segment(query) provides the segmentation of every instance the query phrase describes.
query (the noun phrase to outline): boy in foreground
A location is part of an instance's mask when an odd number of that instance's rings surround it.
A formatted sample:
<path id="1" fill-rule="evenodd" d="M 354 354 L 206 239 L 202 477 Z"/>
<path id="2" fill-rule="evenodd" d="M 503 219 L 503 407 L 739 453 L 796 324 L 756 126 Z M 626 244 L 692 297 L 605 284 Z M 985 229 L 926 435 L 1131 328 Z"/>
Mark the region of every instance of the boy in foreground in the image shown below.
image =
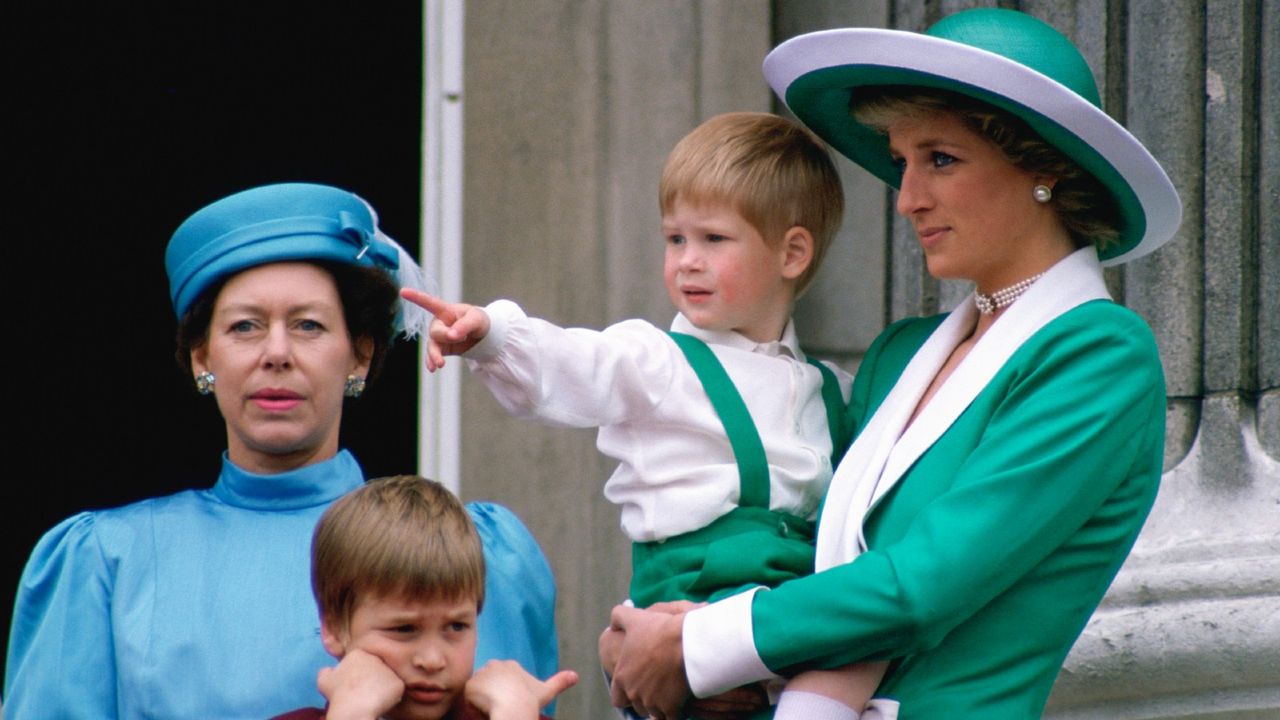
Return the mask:
<path id="1" fill-rule="evenodd" d="M 641 320 L 624 321 L 601 331 L 565 329 L 529 316 L 505 299 L 483 308 L 446 302 L 413 290 L 401 294 L 434 314 L 426 365 L 433 371 L 443 365 L 445 354 L 461 354 L 505 408 L 517 415 L 572 427 L 599 427 L 598 448 L 621 463 L 605 486 L 605 497 L 622 506 L 622 528 L 634 543 L 630 600 L 642 608 L 661 601 L 709 601 L 813 573 L 813 519 L 851 434 L 844 421 L 850 378 L 838 368 L 807 359 L 799 347 L 791 318 L 794 302 L 812 278 L 838 228 L 844 203 L 840 182 L 825 146 L 798 124 L 765 113 L 733 113 L 712 117 L 680 141 L 666 160 L 659 191 L 665 252 L 663 280 L 678 313 L 669 332 Z M 880 680 L 884 664 L 870 664 L 829 672 L 804 673 L 788 683 L 775 717 L 788 719 L 856 718 Z"/>
<path id="2" fill-rule="evenodd" d="M 476 642 L 476 622 L 484 597 L 484 561 L 479 537 L 461 502 L 443 486 L 413 475 L 372 480 L 337 501 L 319 520 L 312 542 L 312 584 L 321 620 L 323 647 L 340 662 L 321 671 L 316 684 L 328 701 L 327 709 L 297 709 L 275 720 L 378 720 L 535 720 L 540 708 L 577 682 L 576 672 L 562 671 L 542 683 L 511 661 L 493 661 L 472 675 Z"/>

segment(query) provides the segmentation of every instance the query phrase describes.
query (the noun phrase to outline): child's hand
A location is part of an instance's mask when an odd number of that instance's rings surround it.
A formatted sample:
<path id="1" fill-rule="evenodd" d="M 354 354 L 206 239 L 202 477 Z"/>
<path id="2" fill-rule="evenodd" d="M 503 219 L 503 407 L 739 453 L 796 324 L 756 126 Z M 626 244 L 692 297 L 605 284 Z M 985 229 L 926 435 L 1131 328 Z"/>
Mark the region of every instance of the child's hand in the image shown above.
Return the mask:
<path id="1" fill-rule="evenodd" d="M 469 679 L 465 687 L 465 699 L 492 720 L 536 720 L 539 716 L 539 709 L 547 704 L 560 694 L 577 683 L 578 675 L 572 670 L 560 671 L 544 682 L 526 672 L 517 662 L 509 660 L 491 660 Z"/>
<path id="2" fill-rule="evenodd" d="M 444 366 L 444 356 L 464 353 L 486 336 L 490 328 L 490 319 L 482 308 L 460 303 L 447 303 L 439 298 L 414 289 L 404 288 L 399 292 L 402 298 L 423 308 L 434 316 L 428 332 L 427 369 L 432 372 Z"/>
<path id="3" fill-rule="evenodd" d="M 405 686 L 399 676 L 379 658 L 365 651 L 354 649 L 346 653 L 336 667 L 321 668 L 317 678 L 317 686 L 328 702 L 327 720 L 375 720 L 394 707 L 403 697 Z"/>

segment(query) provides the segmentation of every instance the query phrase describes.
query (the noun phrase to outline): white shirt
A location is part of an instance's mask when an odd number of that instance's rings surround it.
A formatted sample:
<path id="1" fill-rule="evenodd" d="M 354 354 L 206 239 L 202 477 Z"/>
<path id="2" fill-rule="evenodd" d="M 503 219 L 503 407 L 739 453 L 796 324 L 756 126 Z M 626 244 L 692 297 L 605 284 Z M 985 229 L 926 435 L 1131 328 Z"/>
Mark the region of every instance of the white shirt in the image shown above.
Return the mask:
<path id="1" fill-rule="evenodd" d="M 666 332 L 643 320 L 627 320 L 600 331 L 562 328 L 526 315 L 514 302 L 499 300 L 486 308 L 491 320 L 490 334 L 465 354 L 468 364 L 506 409 L 518 416 L 570 427 L 600 427 L 597 444 L 601 452 L 621 462 L 605 486 L 605 497 L 621 506 L 621 528 L 633 542 L 662 540 L 706 526 L 739 504 L 739 471 L 727 435 L 693 368 Z M 806 362 L 789 321 L 779 342 L 758 343 L 732 331 L 703 331 L 678 314 L 671 329 L 698 337 L 709 345 L 740 393 L 760 434 L 770 471 L 770 508 L 813 520 L 831 478 L 831 441 L 822 394 L 822 373 Z M 851 376 L 834 367 L 845 399 L 850 392 Z"/>

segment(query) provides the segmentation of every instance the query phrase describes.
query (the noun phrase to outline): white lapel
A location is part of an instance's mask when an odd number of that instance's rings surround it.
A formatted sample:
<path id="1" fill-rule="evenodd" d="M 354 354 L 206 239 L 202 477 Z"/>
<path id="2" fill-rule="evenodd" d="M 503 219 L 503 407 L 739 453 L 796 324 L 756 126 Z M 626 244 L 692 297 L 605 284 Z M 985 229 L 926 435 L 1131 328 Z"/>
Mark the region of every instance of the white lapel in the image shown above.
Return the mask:
<path id="1" fill-rule="evenodd" d="M 817 570 L 849 561 L 866 547 L 861 527 L 867 513 L 955 421 L 1020 346 L 1037 331 L 1072 308 L 1094 299 L 1109 299 L 1096 253 L 1091 247 L 1078 250 L 1055 265 L 993 324 L 908 428 L 907 423 L 923 393 L 956 346 L 967 337 L 977 317 L 972 294 L 950 314 L 913 357 L 888 396 L 859 435 L 835 473 L 824 506 L 817 542 Z"/>
<path id="2" fill-rule="evenodd" d="M 862 511 L 870 506 L 877 482 L 897 440 L 924 392 L 955 346 L 967 336 L 972 323 L 963 312 L 953 312 L 942 323 L 912 358 L 897 382 L 865 426 L 859 429 L 857 437 L 837 467 L 825 498 L 816 541 L 816 570 L 820 571 L 849 561 L 858 553 Z"/>

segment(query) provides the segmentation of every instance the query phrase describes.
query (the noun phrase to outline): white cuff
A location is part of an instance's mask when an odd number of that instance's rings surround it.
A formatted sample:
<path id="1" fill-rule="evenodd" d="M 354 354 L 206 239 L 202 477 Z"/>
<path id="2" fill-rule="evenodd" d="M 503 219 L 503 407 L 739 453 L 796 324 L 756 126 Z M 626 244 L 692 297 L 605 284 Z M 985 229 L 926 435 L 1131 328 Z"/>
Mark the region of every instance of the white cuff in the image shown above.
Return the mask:
<path id="1" fill-rule="evenodd" d="M 483 309 L 488 316 L 490 326 L 488 334 L 462 355 L 468 361 L 484 362 L 497 356 L 505 344 L 512 324 L 527 317 L 520 306 L 509 300 L 501 299 L 491 303 Z"/>
<path id="2" fill-rule="evenodd" d="M 765 588 L 756 588 L 692 611 L 685 616 L 682 632 L 682 644 L 686 673 L 693 694 L 703 699 L 749 683 L 778 677 L 765 666 L 755 648 L 751 610 L 755 593 Z"/>

